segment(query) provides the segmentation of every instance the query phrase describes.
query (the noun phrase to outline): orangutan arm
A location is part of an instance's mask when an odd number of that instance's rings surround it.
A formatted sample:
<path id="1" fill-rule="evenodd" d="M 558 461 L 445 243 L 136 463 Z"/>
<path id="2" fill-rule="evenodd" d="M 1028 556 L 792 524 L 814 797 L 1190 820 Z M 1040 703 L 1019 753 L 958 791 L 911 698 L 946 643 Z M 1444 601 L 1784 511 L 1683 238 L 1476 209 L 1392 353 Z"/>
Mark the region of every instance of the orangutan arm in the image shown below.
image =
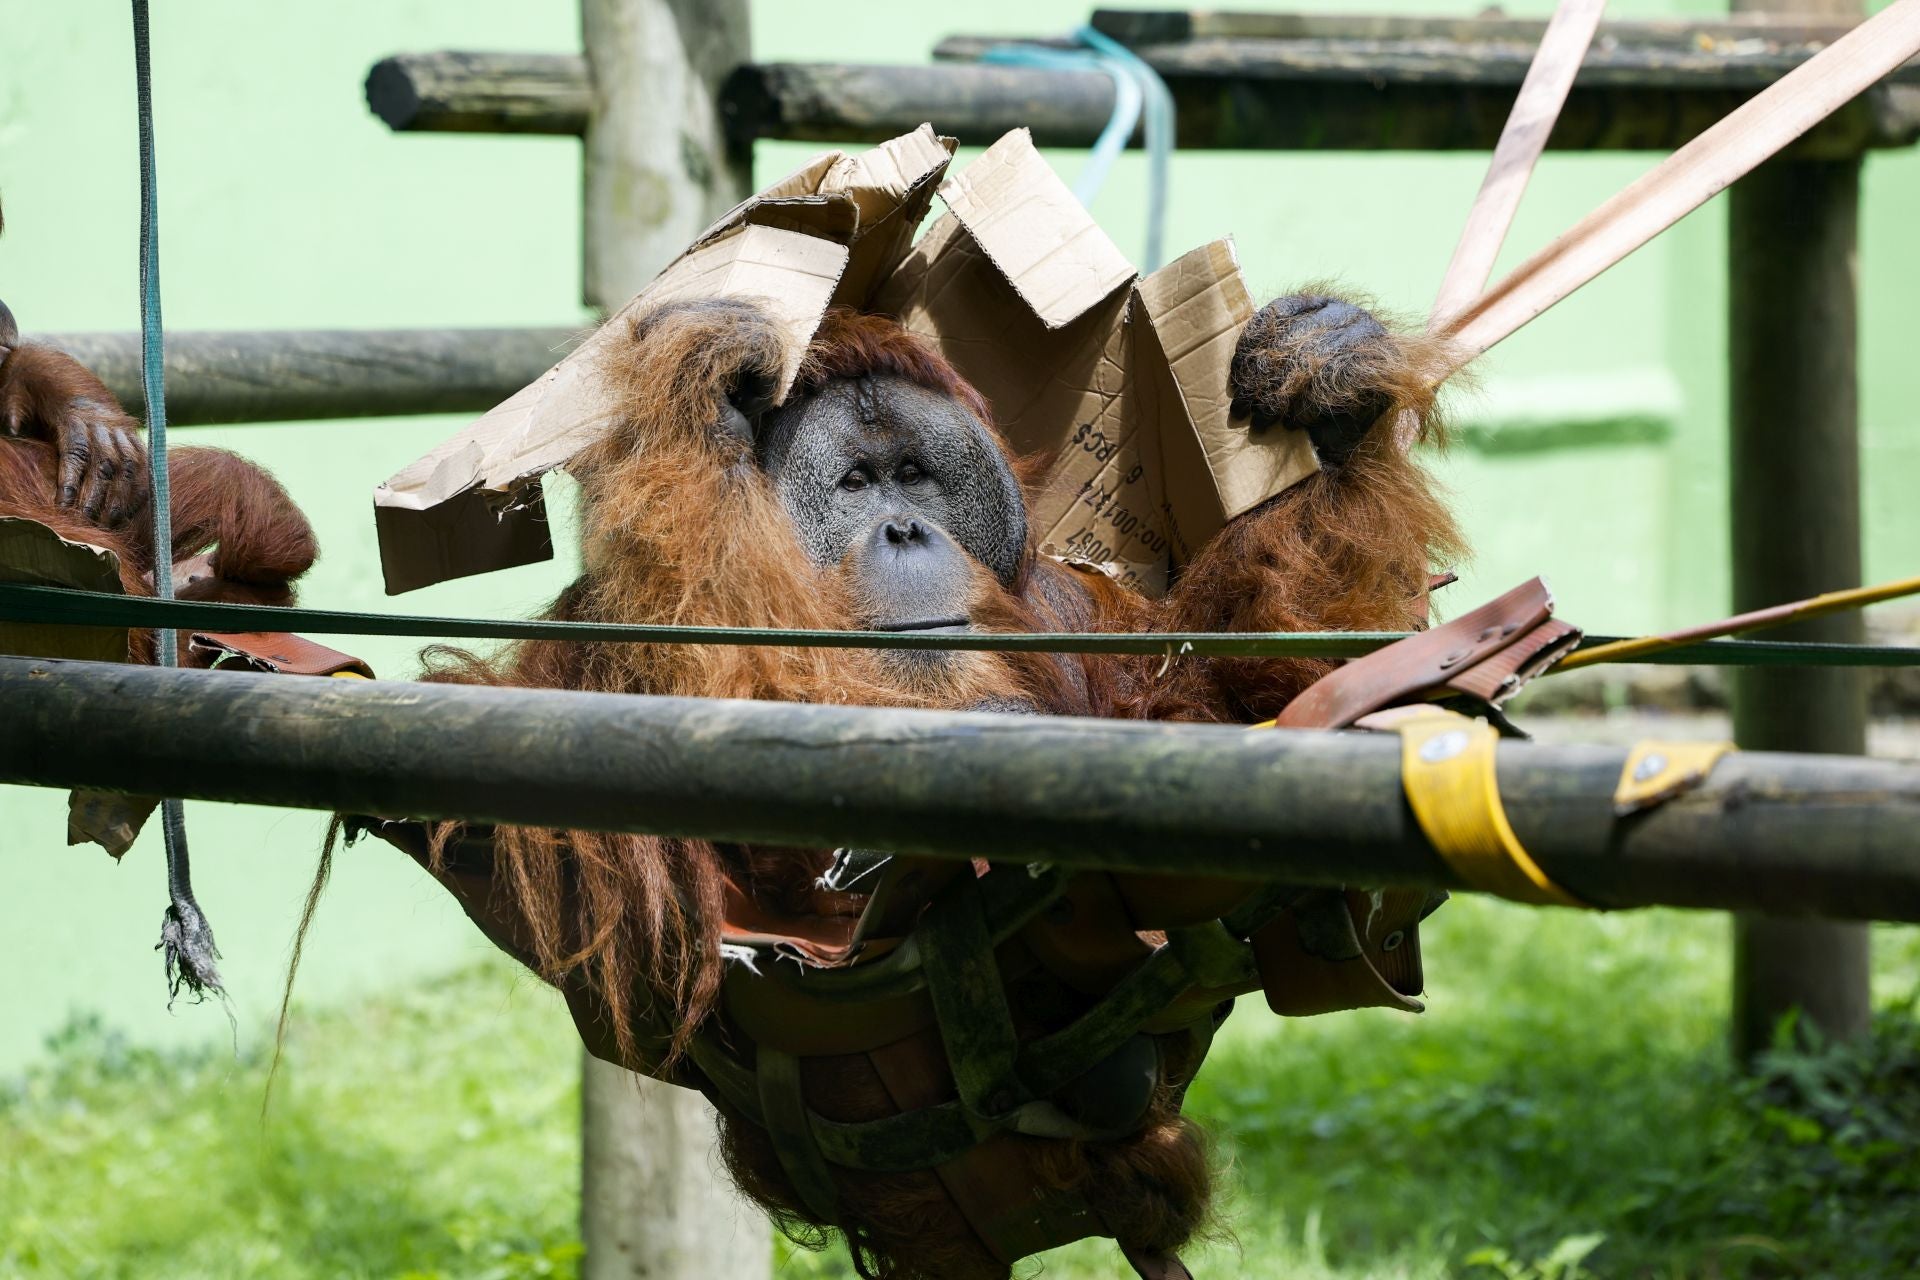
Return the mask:
<path id="1" fill-rule="evenodd" d="M 1365 308 L 1318 292 L 1283 296 L 1258 313 L 1241 338 L 1230 373 L 1235 406 L 1253 431 L 1306 430 L 1321 462 L 1321 470 L 1233 520 L 1198 553 L 1158 610 L 1157 626 L 1176 631 L 1263 631 L 1410 630 L 1425 624 L 1428 574 L 1463 550 L 1459 532 L 1431 480 L 1397 437 L 1396 425 L 1405 414 L 1424 433 L 1434 429 L 1434 393 L 1445 355 L 1425 338 L 1391 333 Z M 1153 695 L 1164 715 L 1184 701 L 1186 714 L 1212 719 L 1258 719 L 1270 717 L 1333 664 L 1301 659 L 1222 659 L 1188 664 L 1186 674 Z"/>

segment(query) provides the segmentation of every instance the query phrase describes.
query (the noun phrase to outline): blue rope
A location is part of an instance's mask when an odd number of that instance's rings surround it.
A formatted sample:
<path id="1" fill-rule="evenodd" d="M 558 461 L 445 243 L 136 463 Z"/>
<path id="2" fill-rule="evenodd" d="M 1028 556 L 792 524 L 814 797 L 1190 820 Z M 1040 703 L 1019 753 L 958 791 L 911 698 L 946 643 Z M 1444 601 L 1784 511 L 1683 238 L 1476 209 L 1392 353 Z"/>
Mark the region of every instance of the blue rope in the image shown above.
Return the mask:
<path id="1" fill-rule="evenodd" d="M 1085 24 L 1073 33 L 1076 39 L 1107 60 L 1107 66 L 1119 68 L 1137 84 L 1146 102 L 1145 139 L 1148 162 L 1148 192 L 1147 237 L 1144 270 L 1149 273 L 1162 264 L 1164 249 L 1164 233 L 1169 184 L 1170 157 L 1174 144 L 1175 109 L 1171 95 L 1158 73 L 1128 47 Z"/>
<path id="2" fill-rule="evenodd" d="M 153 518 L 152 584 L 155 597 L 164 601 L 173 599 L 171 514 L 164 385 L 164 343 L 159 280 L 157 185 L 152 115 L 148 0 L 132 0 L 141 186 L 139 273 L 142 349 L 142 384 L 147 426 Z M 184 985 L 196 998 L 208 991 L 225 996 L 215 963 L 219 954 L 210 929 L 191 888 L 189 856 L 182 801 L 169 797 L 160 803 L 170 899 L 163 923 L 161 944 L 171 1003 Z M 178 665 L 177 632 L 161 628 L 155 632 L 158 664 L 167 667 Z"/>
<path id="3" fill-rule="evenodd" d="M 172 598 L 170 497 L 164 389 L 164 340 L 160 297 L 156 168 L 151 103 L 151 83 L 147 0 L 133 0 L 141 196 L 139 266 L 142 354 L 142 383 L 147 425 L 154 532 L 153 595 L 163 600 Z M 177 636 L 171 629 L 157 632 L 160 666 L 177 666 Z"/>
<path id="4" fill-rule="evenodd" d="M 1143 114 L 1148 166 L 1147 232 L 1142 272 L 1151 272 L 1161 264 L 1164 249 L 1169 167 L 1174 135 L 1174 106 L 1170 93 L 1154 69 L 1125 46 L 1088 26 L 1081 26 L 1072 37 L 1087 48 L 1078 50 L 1014 43 L 992 46 L 981 53 L 980 60 L 991 64 L 1074 71 L 1097 70 L 1107 74 L 1115 84 L 1115 106 L 1075 184 L 1074 195 L 1089 207 L 1108 177 L 1113 164 L 1141 124 Z"/>

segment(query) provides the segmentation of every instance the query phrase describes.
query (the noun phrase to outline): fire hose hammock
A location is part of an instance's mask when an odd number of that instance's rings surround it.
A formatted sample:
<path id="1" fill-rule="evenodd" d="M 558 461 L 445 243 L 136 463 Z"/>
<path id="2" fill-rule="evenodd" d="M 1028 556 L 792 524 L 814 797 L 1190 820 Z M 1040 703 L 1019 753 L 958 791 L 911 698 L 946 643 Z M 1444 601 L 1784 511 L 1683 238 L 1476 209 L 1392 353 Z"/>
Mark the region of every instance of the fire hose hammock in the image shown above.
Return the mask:
<path id="1" fill-rule="evenodd" d="M 171 573 L 155 568 L 152 598 L 0 582 L 0 624 L 155 632 L 157 670 L 0 656 L 0 781 L 142 794 L 158 790 L 170 896 L 161 940 L 170 993 L 222 994 L 213 935 L 191 886 L 182 797 L 293 805 L 339 812 L 349 841 L 371 834 L 408 853 L 451 890 L 495 945 L 539 970 L 539 948 L 493 886 L 502 828 L 532 826 L 835 850 L 806 910 L 772 907 L 729 879 L 719 886 L 723 975 L 712 1018 L 688 1030 L 658 1003 L 623 1013 L 587 982 L 557 981 L 592 1053 L 702 1092 L 764 1139 L 808 1220 L 845 1226 L 849 1172 L 933 1176 L 985 1251 L 1004 1264 L 1085 1236 L 1127 1236 L 1096 1196 L 1042 1175 L 1031 1140 L 1116 1144 L 1173 1115 L 1235 998 L 1259 992 L 1275 1014 L 1301 1016 L 1362 1007 L 1421 1009 L 1420 922 L 1455 889 L 1584 910 L 1644 905 L 1782 908 L 1920 921 L 1920 771 L 1886 762 L 1734 752 L 1730 744 L 1645 741 L 1625 750 L 1517 748 L 1502 706 L 1534 678 L 1611 662 L 1867 667 L 1920 666 L 1920 648 L 1746 639 L 1750 632 L 1920 593 L 1920 577 L 1848 589 L 1654 637 L 1593 637 L 1559 619 L 1540 579 L 1425 631 L 1328 633 L 848 631 L 452 618 L 175 600 Z M 360 663 L 281 632 L 674 645 L 1158 655 L 1169 665 L 1220 657 L 1343 659 L 1266 725 L 1238 728 L 378 682 Z M 1600 0 L 1563 0 L 1537 51 L 1428 321 L 1467 358 L 1479 355 L 1610 267 L 1920 51 L 1920 0 L 1896 0 L 1660 163 L 1489 289 L 1490 270 L 1601 14 Z M 988 58 L 1011 66 L 1099 68 L 1114 78 L 1116 107 L 1083 181 L 1083 202 L 1143 117 L 1152 160 L 1148 266 L 1160 259 L 1172 99 L 1127 48 L 1084 30 L 1081 50 L 1000 47 Z M 172 547 L 147 0 L 133 0 L 141 175 L 140 298 L 155 548 Z M 806 1083 L 821 1059 L 858 1060 L 893 1111 L 857 1121 L 823 1114 Z M 244 667 L 360 678 L 261 682 L 177 669 L 180 634 Z M 1188 1274 L 1170 1250 L 1123 1243 L 1128 1263 L 1149 1280 Z M 190 762 L 164 751 L 161 726 L 211 744 Z M 47 746 L 77 733 L 97 744 L 85 761 Z M 1365 730 L 1334 737 L 1268 730 Z"/>

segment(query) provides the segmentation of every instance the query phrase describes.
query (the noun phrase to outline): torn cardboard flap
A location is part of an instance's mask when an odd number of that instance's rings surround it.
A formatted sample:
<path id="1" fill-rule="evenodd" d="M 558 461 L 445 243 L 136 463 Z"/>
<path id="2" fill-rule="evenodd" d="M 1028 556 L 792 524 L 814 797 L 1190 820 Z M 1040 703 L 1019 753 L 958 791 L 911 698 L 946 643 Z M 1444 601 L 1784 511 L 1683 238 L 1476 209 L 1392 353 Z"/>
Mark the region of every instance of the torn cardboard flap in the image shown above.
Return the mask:
<path id="1" fill-rule="evenodd" d="M 1228 374 L 1238 337 L 1256 310 L 1229 238 L 1193 250 L 1140 281 L 1135 292 L 1153 340 L 1154 356 L 1170 376 L 1165 385 L 1173 401 L 1161 420 L 1159 465 L 1181 559 L 1212 537 L 1228 521 L 1317 471 L 1319 462 L 1304 431 L 1271 430 L 1255 436 L 1246 419 L 1232 416 Z"/>
<path id="2" fill-rule="evenodd" d="M 1228 377 L 1234 347 L 1254 307 L 1229 240 L 1203 246 L 1143 280 L 1041 157 L 1024 129 L 1007 134 L 958 175 L 946 176 L 955 143 L 925 126 L 864 153 L 827 152 L 723 216 L 608 324 L 670 300 L 701 297 L 755 298 L 769 307 L 792 340 L 782 396 L 827 305 L 888 313 L 934 343 L 991 404 L 996 425 L 1017 452 L 1050 458 L 1048 478 L 1029 513 L 1038 545 L 1061 558 L 1096 565 L 1149 595 L 1164 591 L 1171 572 L 1227 521 L 1317 469 L 1310 443 L 1297 432 L 1269 432 L 1254 438 L 1231 414 Z M 547 374 L 390 479 L 375 494 L 388 593 L 550 556 L 538 478 L 602 436 L 612 420 L 595 365 L 615 331 L 604 326 Z M 913 243 L 937 189 L 950 211 Z"/>
<path id="3" fill-rule="evenodd" d="M 995 423 L 1017 453 L 1051 456 L 1048 478 L 1029 514 L 1038 545 L 1052 555 L 1102 566 L 1125 584 L 1154 596 L 1165 590 L 1171 550 L 1151 453 L 1153 413 L 1138 382 L 1127 285 L 1136 273 L 1034 148 L 1026 129 L 1009 133 L 940 190 L 951 212 L 934 225 L 878 293 L 875 309 L 898 316 L 906 327 L 933 342 L 991 404 Z"/>
<path id="4" fill-rule="evenodd" d="M 843 157 L 822 180 L 821 190 L 846 194 L 859 209 L 858 235 L 851 247 L 849 261 L 833 300 L 834 304 L 866 309 L 878 284 L 890 275 L 907 255 L 957 147 L 956 139 L 937 136 L 929 124 L 861 154 Z"/>
<path id="5" fill-rule="evenodd" d="M 119 556 L 106 548 L 64 538 L 43 523 L 20 517 L 0 517 L 0 582 L 61 587 L 119 595 L 124 594 Z M 0 654 L 93 661 L 125 662 L 128 656 L 127 628 L 83 627 L 29 623 L 0 622 Z"/>
<path id="6" fill-rule="evenodd" d="M 1019 128 L 1002 138 L 962 173 L 942 184 L 940 192 L 953 214 L 1047 328 L 1062 327 L 1136 276 L 1135 269 L 1033 147 L 1029 130 Z"/>
<path id="7" fill-rule="evenodd" d="M 935 187 L 952 156 L 957 141 L 939 136 L 925 123 L 916 130 L 856 155 L 833 149 L 811 158 L 806 164 L 735 206 L 693 240 L 690 251 L 742 225 L 755 224 L 800 231 L 846 244 L 870 237 L 875 226 L 912 199 L 918 190 Z"/>
<path id="8" fill-rule="evenodd" d="M 118 555 L 105 548 L 63 537 L 44 524 L 20 517 L 0 517 L 0 582 L 53 586 L 117 595 L 126 594 Z M 128 660 L 128 629 L 0 622 L 0 653 L 74 660 L 121 662 Z M 118 859 L 128 850 L 158 800 L 76 789 L 69 796 L 68 845 L 94 841 Z"/>
<path id="9" fill-rule="evenodd" d="M 612 403 L 598 372 L 598 363 L 625 323 L 648 307 L 689 297 L 728 297 L 761 301 L 789 335 L 788 384 L 847 262 L 848 249 L 825 238 L 747 223 L 735 227 L 682 256 L 644 291 L 549 371 L 450 440 L 396 474 L 375 491 L 375 506 L 387 592 L 392 595 L 439 581 L 552 557 L 538 479 L 602 436 L 611 424 Z"/>
<path id="10" fill-rule="evenodd" d="M 918 129 L 857 154 L 832 153 L 840 156 L 818 182 L 820 192 L 847 193 L 859 208 L 863 239 L 871 235 L 871 227 L 909 206 L 916 193 L 939 183 L 958 144 L 955 139 L 938 135 L 930 124 L 922 124 Z"/>
<path id="11" fill-rule="evenodd" d="M 1061 558 L 1096 564 L 1126 585 L 1153 595 L 1163 591 L 1170 572 L 1229 519 L 1317 469 L 1309 442 L 1292 432 L 1254 438 L 1231 416 L 1228 374 L 1235 345 L 1254 308 L 1230 240 L 1201 247 L 1122 292 L 1135 274 L 1021 132 L 1009 135 L 942 190 L 954 213 L 934 226 L 879 294 L 878 305 L 930 340 L 988 397 L 998 425 L 1018 452 L 1053 455 L 1049 478 L 1031 513 L 1042 549 Z"/>
<path id="12" fill-rule="evenodd" d="M 391 595 L 449 579 L 547 559 L 553 555 L 538 477 L 563 464 L 609 429 L 611 406 L 597 374 L 597 363 L 623 324 L 648 308 L 688 297 L 728 297 L 761 301 L 789 334 L 789 357 L 780 392 L 783 397 L 823 313 L 834 301 L 863 305 L 873 280 L 891 271 L 905 252 L 955 146 L 923 127 L 859 156 L 831 151 L 723 216 L 644 290 L 545 374 L 375 489 L 375 511 L 386 589 Z"/>
<path id="13" fill-rule="evenodd" d="M 160 805 L 160 798 L 76 789 L 69 793 L 69 817 L 66 843 L 70 847 L 86 843 L 95 843 L 118 861 L 129 851 L 151 814 Z"/>

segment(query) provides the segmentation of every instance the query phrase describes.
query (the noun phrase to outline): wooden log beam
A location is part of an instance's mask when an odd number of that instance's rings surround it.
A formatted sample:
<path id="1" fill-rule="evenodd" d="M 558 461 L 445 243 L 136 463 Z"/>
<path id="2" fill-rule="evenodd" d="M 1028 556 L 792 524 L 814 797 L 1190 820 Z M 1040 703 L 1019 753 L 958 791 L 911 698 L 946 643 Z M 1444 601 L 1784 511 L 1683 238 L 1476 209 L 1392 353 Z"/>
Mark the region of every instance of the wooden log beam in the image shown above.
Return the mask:
<path id="1" fill-rule="evenodd" d="M 1292 25 L 1227 27 L 1212 21 L 1199 23 L 1191 35 L 1150 37 L 1152 13 L 1105 11 L 1096 17 L 1165 77 L 1412 82 L 1519 87 L 1545 32 L 1545 20 L 1499 19 L 1445 19 L 1272 15 Z M 1577 83 L 1590 88 L 1692 92 L 1712 88 L 1758 90 L 1785 75 L 1846 31 L 1845 24 L 1614 22 L 1601 24 L 1581 64 Z M 935 57 L 968 60 L 1008 37 L 962 35 L 939 43 Z M 1893 83 L 1920 84 L 1920 60 L 1890 76 Z M 1077 47 L 1068 39 L 1039 41 L 1057 47 Z M 1265 16 L 1210 14 L 1209 19 Z"/>
<path id="2" fill-rule="evenodd" d="M 0 657 L 0 783 L 174 794 L 192 798 L 381 814 L 604 829 L 799 846 L 851 845 L 946 857 L 992 856 L 1082 866 L 1298 881 L 1463 887 L 1420 834 L 1400 793 L 1398 741 L 1388 736 L 1245 730 L 1240 728 L 258 676 Z M 1586 901 L 1612 907 L 1662 905 L 1920 921 L 1920 765 L 1846 757 L 1752 753 L 1725 758 L 1701 788 L 1626 820 L 1610 807 L 1624 748 L 1501 745 L 1500 786 L 1514 831 L 1546 872 Z"/>
<path id="3" fill-rule="evenodd" d="M 592 97 L 586 59 L 579 54 L 530 54 L 448 51 L 386 58 L 374 64 L 365 81 L 365 97 L 373 113 L 395 131 L 429 128 L 441 132 L 580 135 L 591 108 Z"/>
<path id="4" fill-rule="evenodd" d="M 1094 28 L 1131 47 L 1156 46 L 1216 40 L 1435 42 L 1470 45 L 1516 44 L 1537 47 L 1548 22 L 1544 19 L 1506 16 L 1495 11 L 1482 16 L 1421 16 L 1366 13 L 1199 10 L 1096 9 L 1089 21 Z M 1841 36 L 1851 24 L 1842 17 L 1817 14 L 1748 13 L 1712 17 L 1609 21 L 1601 23 L 1588 64 L 1621 51 L 1692 52 L 1741 63 L 1773 56 L 1803 56 Z"/>
<path id="5" fill-rule="evenodd" d="M 168 331 L 165 362 L 169 426 L 185 426 L 482 411 L 511 396 L 557 362 L 582 331 L 560 328 L 430 330 Z M 136 410 L 141 402 L 139 334 L 134 332 L 29 334 L 29 338 L 69 352 L 99 375 L 122 403 Z"/>
<path id="6" fill-rule="evenodd" d="M 1338 37 L 1245 40 L 1217 38 L 1144 45 L 1137 50 L 1165 76 L 1177 105 L 1178 146 L 1184 149 L 1486 150 L 1496 141 L 1533 46 L 1508 32 L 1502 39 Z M 985 145 L 1012 127 L 1027 125 L 1043 146 L 1090 146 L 1112 113 L 1113 87 L 1105 74 L 994 66 L 971 61 L 996 40 L 956 36 L 936 51 L 949 60 L 925 67 L 808 62 L 740 66 L 721 88 L 721 105 L 737 143 L 762 138 L 870 145 L 928 121 L 970 145 Z M 1635 42 L 1631 24 L 1616 24 L 1599 38 L 1547 145 L 1559 150 L 1672 150 L 1820 48 L 1819 34 L 1793 27 L 1787 40 L 1759 33 L 1710 45 L 1711 52 L 1663 37 Z M 470 130 L 496 118 L 510 130 L 581 134 L 586 127 L 584 62 L 541 56 L 442 53 L 396 54 L 369 81 L 369 105 L 396 130 Z M 1920 67 L 1909 65 L 1812 131 L 1787 154 L 1805 157 L 1839 157 L 1920 140 Z"/>
<path id="7" fill-rule="evenodd" d="M 1028 127 L 1041 146 L 1086 147 L 1099 136 L 1114 108 L 1114 86 L 1104 73 L 962 63 L 909 66 L 826 63 L 771 63 L 739 67 L 724 87 L 723 104 L 735 133 L 743 138 L 870 144 L 908 132 L 924 122 L 970 146 L 987 146 L 1013 128 Z M 1183 132 L 1181 146 L 1191 141 Z"/>

